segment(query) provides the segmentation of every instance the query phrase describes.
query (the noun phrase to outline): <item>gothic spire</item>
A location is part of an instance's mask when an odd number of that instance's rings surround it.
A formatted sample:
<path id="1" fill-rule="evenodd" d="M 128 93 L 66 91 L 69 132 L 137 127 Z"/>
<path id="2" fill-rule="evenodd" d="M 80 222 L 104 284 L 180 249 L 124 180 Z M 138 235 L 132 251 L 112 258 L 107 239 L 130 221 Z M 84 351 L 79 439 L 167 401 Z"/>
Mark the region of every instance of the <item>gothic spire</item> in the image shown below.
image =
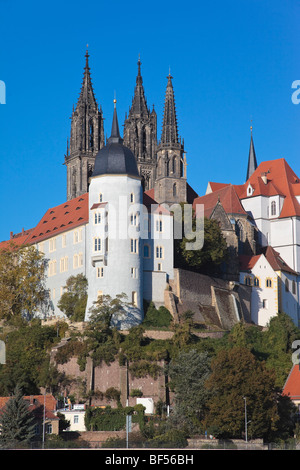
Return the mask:
<path id="1" fill-rule="evenodd" d="M 86 59 L 85 64 L 81 91 L 79 96 L 76 108 L 77 110 L 79 106 L 86 105 L 96 108 L 97 108 L 97 101 L 96 101 L 93 89 L 90 71 L 89 62 L 89 56 L 88 49 L 86 50 L 85 59 Z"/>
<path id="2" fill-rule="evenodd" d="M 251 131 L 250 147 L 249 151 L 248 164 L 246 179 L 246 181 L 249 179 L 256 169 L 257 167 L 257 162 L 254 145 L 253 140 L 252 130 L 252 126 L 250 127 Z"/>
<path id="3" fill-rule="evenodd" d="M 149 111 L 148 109 L 144 91 L 142 75 L 141 74 L 141 61 L 139 57 L 137 64 L 138 66 L 138 71 L 136 79 L 136 84 L 134 92 L 134 95 L 131 108 L 129 112 L 129 116 L 134 115 L 144 116 L 149 117 Z"/>
<path id="4" fill-rule="evenodd" d="M 176 113 L 174 92 L 173 88 L 172 79 L 170 72 L 167 78 L 168 80 L 165 97 L 165 102 L 164 111 L 162 132 L 161 139 L 161 145 L 167 145 L 177 144 L 179 143 L 177 123 Z"/>

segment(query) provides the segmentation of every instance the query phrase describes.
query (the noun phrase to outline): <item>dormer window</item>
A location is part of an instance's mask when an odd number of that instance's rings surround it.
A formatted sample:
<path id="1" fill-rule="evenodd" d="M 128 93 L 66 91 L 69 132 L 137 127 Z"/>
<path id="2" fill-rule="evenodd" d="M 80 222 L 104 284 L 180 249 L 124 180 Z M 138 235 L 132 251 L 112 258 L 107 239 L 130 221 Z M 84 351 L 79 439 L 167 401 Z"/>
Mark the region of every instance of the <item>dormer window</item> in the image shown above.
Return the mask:
<path id="1" fill-rule="evenodd" d="M 254 191 L 254 190 L 250 183 L 249 184 L 247 188 L 247 196 L 252 196 L 252 195 Z"/>

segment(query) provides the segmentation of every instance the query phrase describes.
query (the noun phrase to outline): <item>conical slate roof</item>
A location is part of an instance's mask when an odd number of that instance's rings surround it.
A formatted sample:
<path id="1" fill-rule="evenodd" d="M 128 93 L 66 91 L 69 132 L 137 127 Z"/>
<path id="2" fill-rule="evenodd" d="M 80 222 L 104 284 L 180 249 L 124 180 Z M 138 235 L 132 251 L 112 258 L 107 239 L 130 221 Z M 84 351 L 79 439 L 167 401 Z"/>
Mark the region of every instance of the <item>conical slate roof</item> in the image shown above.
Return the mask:
<path id="1" fill-rule="evenodd" d="M 256 155 L 254 147 L 252 132 L 252 126 L 251 129 L 251 136 L 249 153 L 248 162 L 247 173 L 246 177 L 246 181 L 250 178 L 256 169 L 257 167 L 257 162 Z"/>
<path id="2" fill-rule="evenodd" d="M 120 136 L 116 107 L 116 101 L 115 101 L 111 135 L 107 142 L 107 145 L 100 150 L 96 156 L 93 174 L 92 177 L 110 174 L 125 174 L 132 176 L 139 177 L 139 174 L 135 157 L 131 150 L 123 145 L 123 140 Z"/>

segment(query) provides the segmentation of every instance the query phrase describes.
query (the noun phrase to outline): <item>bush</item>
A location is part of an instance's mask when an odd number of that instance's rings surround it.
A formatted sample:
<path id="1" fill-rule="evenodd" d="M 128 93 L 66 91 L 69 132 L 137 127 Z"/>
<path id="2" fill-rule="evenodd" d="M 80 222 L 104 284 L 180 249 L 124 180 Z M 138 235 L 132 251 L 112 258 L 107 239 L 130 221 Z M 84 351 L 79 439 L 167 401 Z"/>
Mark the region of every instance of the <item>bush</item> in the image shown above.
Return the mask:
<path id="1" fill-rule="evenodd" d="M 172 448 L 183 448 L 187 446 L 188 442 L 184 433 L 184 432 L 178 430 L 172 429 L 151 439 L 147 442 L 147 447 L 152 447 L 159 448 L 163 447 Z"/>
<path id="2" fill-rule="evenodd" d="M 146 328 L 150 328 L 152 327 L 156 328 L 165 327 L 169 327 L 172 320 L 172 316 L 169 311 L 168 309 L 163 306 L 159 307 L 157 310 L 153 302 L 151 302 L 147 310 L 146 311 L 144 319 L 143 324 Z"/>

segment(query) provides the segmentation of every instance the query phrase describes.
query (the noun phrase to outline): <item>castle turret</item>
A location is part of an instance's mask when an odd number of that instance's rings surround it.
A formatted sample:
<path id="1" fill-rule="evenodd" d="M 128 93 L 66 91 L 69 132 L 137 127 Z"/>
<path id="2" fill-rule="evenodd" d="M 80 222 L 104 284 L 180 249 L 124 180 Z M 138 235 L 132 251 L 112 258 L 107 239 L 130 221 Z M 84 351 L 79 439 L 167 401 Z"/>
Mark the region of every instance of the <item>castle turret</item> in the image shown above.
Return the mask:
<path id="1" fill-rule="evenodd" d="M 90 309 L 98 298 L 107 294 L 113 299 L 123 293 L 127 296 L 127 302 L 131 304 L 120 318 L 114 317 L 114 324 L 121 329 L 125 329 L 141 322 L 143 318 L 143 259 L 141 255 L 141 247 L 140 222 L 142 202 L 142 186 L 135 158 L 131 150 L 124 146 L 120 135 L 115 102 L 111 135 L 106 146 L 101 149 L 96 156 L 94 168 L 90 181 L 89 194 L 89 220 L 87 240 L 87 272 L 89 280 L 86 318 L 88 322 L 90 315 Z"/>

